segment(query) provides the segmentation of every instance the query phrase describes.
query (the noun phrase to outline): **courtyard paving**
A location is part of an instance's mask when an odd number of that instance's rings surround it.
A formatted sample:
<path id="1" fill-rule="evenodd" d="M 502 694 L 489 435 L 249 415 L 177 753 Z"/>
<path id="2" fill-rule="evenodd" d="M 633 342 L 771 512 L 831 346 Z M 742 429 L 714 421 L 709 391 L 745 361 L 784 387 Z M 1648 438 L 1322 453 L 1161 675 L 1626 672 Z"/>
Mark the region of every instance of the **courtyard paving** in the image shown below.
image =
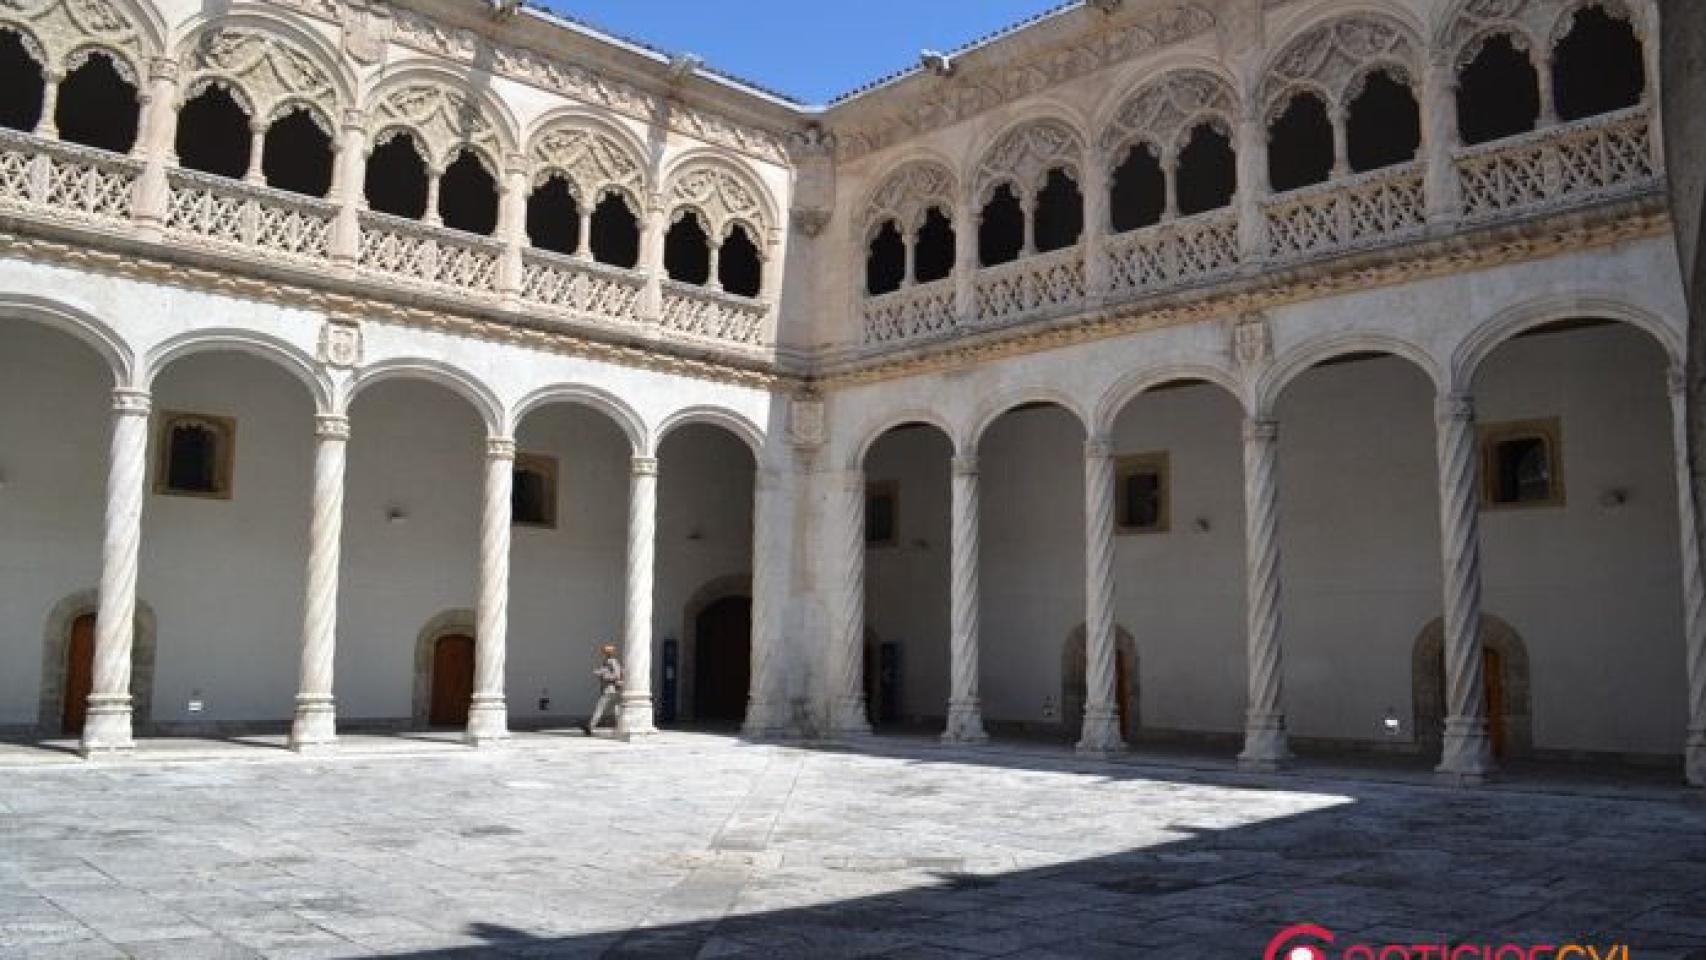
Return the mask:
<path id="1" fill-rule="evenodd" d="M 306 759 L 262 747 L 97 764 L 31 761 L 23 752 L 0 753 L 0 957 L 811 957 L 1101 957 L 1258 958 L 1283 926 L 1312 921 L 1349 943 L 1629 943 L 1631 960 L 1706 958 L 1706 802 L 1681 789 L 1594 790 L 1459 789 L 1318 775 L 1248 777 L 1221 770 L 1075 759 L 1066 753 L 995 749 L 950 751 L 920 742 L 882 741 L 861 752 L 751 744 L 709 735 L 668 734 L 642 744 L 535 735 L 502 752 L 473 752 L 447 745 Z"/>

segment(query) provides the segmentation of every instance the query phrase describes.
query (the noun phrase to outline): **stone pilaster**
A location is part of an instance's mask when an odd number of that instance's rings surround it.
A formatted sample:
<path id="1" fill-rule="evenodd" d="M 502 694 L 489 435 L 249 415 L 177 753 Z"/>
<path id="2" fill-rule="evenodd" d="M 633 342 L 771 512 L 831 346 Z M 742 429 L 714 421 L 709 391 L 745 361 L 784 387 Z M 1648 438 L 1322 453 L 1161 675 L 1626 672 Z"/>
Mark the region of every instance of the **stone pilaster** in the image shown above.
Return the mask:
<path id="1" fill-rule="evenodd" d="M 761 467 L 755 477 L 754 508 L 751 653 L 748 703 L 742 733 L 749 738 L 769 739 L 787 735 L 790 726 L 781 670 L 784 645 L 783 629 L 788 591 L 787 544 L 792 535 L 789 526 L 792 504 L 784 474 Z"/>
<path id="2" fill-rule="evenodd" d="M 1706 788 L 1706 577 L 1702 570 L 1701 544 L 1698 539 L 1688 463 L 1685 376 L 1681 369 L 1672 369 L 1669 380 L 1669 393 L 1672 411 L 1673 445 L 1679 502 L 1678 516 L 1681 563 L 1686 674 L 1688 697 L 1688 722 L 1685 751 L 1686 776 L 1690 785 Z"/>
<path id="3" fill-rule="evenodd" d="M 316 416 L 316 438 L 299 690 L 289 742 L 292 749 L 303 752 L 332 747 L 337 740 L 333 686 L 346 451 L 349 437 L 349 421 L 346 416 L 329 414 Z"/>
<path id="4" fill-rule="evenodd" d="M 982 720 L 980 694 L 979 467 L 976 455 L 955 456 L 952 463 L 951 520 L 950 674 L 951 681 L 946 728 L 941 738 L 948 743 L 981 743 L 987 740 Z"/>
<path id="5" fill-rule="evenodd" d="M 1291 758 L 1283 702 L 1283 657 L 1281 628 L 1279 556 L 1277 521 L 1277 466 L 1278 424 L 1270 419 L 1250 419 L 1244 423 L 1244 477 L 1246 533 L 1246 577 L 1248 692 L 1245 745 L 1238 761 L 1244 769 L 1274 770 Z"/>
<path id="6" fill-rule="evenodd" d="M 1457 219 L 1460 209 L 1460 188 L 1454 157 L 1459 141 L 1459 127 L 1456 99 L 1457 77 L 1450 59 L 1442 55 L 1430 57 L 1423 83 L 1423 150 L 1426 161 L 1425 178 L 1426 205 L 1429 223 L 1450 224 Z"/>
<path id="7" fill-rule="evenodd" d="M 625 682 L 622 690 L 618 729 L 622 736 L 644 736 L 656 733 L 651 685 L 652 674 L 653 604 L 658 463 L 655 457 L 634 456 L 631 461 L 630 495 L 625 590 L 624 643 Z"/>
<path id="8" fill-rule="evenodd" d="M 1237 195 L 1235 200 L 1239 217 L 1239 241 L 1240 259 L 1247 264 L 1259 263 L 1266 255 L 1266 226 L 1261 205 L 1269 190 L 1267 129 L 1259 112 L 1250 107 L 1240 116 L 1237 132 L 1236 162 L 1237 166 Z"/>
<path id="9" fill-rule="evenodd" d="M 113 414 L 102 559 L 91 691 L 80 750 L 85 757 L 127 752 L 133 748 L 131 681 L 139 549 L 146 469 L 150 399 L 145 391 L 122 388 L 113 391 Z"/>
<path id="10" fill-rule="evenodd" d="M 138 230 L 145 239 L 153 239 L 164 226 L 169 203 L 168 167 L 175 162 L 174 147 L 177 117 L 179 69 L 177 61 L 170 57 L 157 57 L 149 59 L 146 91 L 139 97 L 141 114 L 138 135 L 132 154 L 140 158 L 144 165 L 134 189 L 132 215 Z"/>
<path id="11" fill-rule="evenodd" d="M 1478 447 L 1472 398 L 1466 394 L 1451 394 L 1439 397 L 1435 403 L 1442 535 L 1444 656 L 1447 715 L 1445 721 L 1443 756 L 1437 770 L 1443 777 L 1461 783 L 1479 782 L 1495 768 L 1488 734 L 1481 629 L 1481 576 L 1479 566 L 1479 535 Z"/>
<path id="12" fill-rule="evenodd" d="M 980 212 L 970 196 L 962 196 L 955 210 L 954 223 L 956 248 L 954 272 L 955 290 L 955 313 L 958 324 L 965 326 L 975 321 L 976 308 L 975 297 L 976 274 L 979 266 L 978 243 Z"/>
<path id="13" fill-rule="evenodd" d="M 360 230 L 359 219 L 360 211 L 365 209 L 365 167 L 368 154 L 364 115 L 359 110 L 345 109 L 341 114 L 336 153 L 334 159 L 334 180 L 330 194 L 337 206 L 330 243 L 330 252 L 333 260 L 346 266 L 353 265 L 359 257 Z"/>
<path id="14" fill-rule="evenodd" d="M 830 610 L 833 618 L 831 637 L 831 700 L 830 735 L 842 738 L 865 736 L 871 733 L 864 690 L 865 478 L 862 470 L 851 470 L 834 477 L 828 541 L 838 561 L 831 565 L 831 575 L 839 574 Z"/>
<path id="15" fill-rule="evenodd" d="M 475 746 L 499 745 L 508 739 L 505 675 L 512 497 L 515 444 L 510 437 L 489 436 L 486 443 L 484 494 L 481 515 L 478 588 L 476 611 L 475 666 L 474 686 L 465 740 Z"/>
<path id="16" fill-rule="evenodd" d="M 497 292 L 512 304 L 520 294 L 523 274 L 523 250 L 528 244 L 526 225 L 526 213 L 529 190 L 527 161 L 524 155 L 512 154 L 506 157 L 499 198 L 499 216 L 495 235 L 504 244 L 497 279 Z"/>
<path id="17" fill-rule="evenodd" d="M 1083 729 L 1077 748 L 1081 753 L 1104 754 L 1125 749 L 1120 733 L 1119 705 L 1116 701 L 1115 575 L 1114 570 L 1115 536 L 1115 469 L 1111 441 L 1095 436 L 1085 445 L 1086 589 L 1086 699 Z"/>

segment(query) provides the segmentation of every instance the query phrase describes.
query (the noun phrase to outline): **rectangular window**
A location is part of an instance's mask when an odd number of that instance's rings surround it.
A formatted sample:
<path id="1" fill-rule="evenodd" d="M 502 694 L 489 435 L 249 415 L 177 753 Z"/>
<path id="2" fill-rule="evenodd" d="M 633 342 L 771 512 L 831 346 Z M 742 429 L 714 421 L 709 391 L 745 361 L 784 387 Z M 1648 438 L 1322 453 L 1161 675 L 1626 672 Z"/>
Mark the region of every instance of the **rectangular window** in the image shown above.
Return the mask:
<path id="1" fill-rule="evenodd" d="M 1479 426 L 1483 504 L 1489 508 L 1560 506 L 1565 503 L 1559 443 L 1560 431 L 1558 418 L 1547 419 L 1488 424 Z"/>
<path id="2" fill-rule="evenodd" d="M 557 462 L 554 457 L 531 453 L 518 453 L 515 460 L 512 482 L 512 524 L 553 529 L 556 525 L 557 482 Z"/>
<path id="3" fill-rule="evenodd" d="M 897 487 L 892 481 L 867 484 L 865 511 L 865 539 L 868 547 L 893 546 L 898 542 L 898 498 Z"/>
<path id="4" fill-rule="evenodd" d="M 1169 455 L 1166 451 L 1120 456 L 1116 462 L 1116 522 L 1121 533 L 1154 533 L 1168 531 L 1170 518 L 1170 480 Z"/>
<path id="5" fill-rule="evenodd" d="M 162 411 L 158 418 L 157 458 L 154 488 L 157 494 L 226 500 L 231 497 L 235 430 L 235 422 L 232 418 L 193 413 Z"/>

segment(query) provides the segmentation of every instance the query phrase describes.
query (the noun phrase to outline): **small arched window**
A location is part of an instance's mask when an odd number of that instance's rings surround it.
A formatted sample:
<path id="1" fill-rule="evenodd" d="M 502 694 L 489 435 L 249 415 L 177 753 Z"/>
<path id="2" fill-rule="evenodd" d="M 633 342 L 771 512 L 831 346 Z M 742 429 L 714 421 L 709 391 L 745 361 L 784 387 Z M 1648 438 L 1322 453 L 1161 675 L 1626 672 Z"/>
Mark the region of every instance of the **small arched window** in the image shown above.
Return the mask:
<path id="1" fill-rule="evenodd" d="M 1083 229 L 1083 208 L 1082 197 L 1075 179 L 1065 170 L 1057 168 L 1049 171 L 1043 189 L 1038 193 L 1034 212 L 1035 220 L 1034 240 L 1037 251 L 1046 252 L 1064 248 L 1077 243 Z"/>
<path id="2" fill-rule="evenodd" d="M 129 152 L 135 144 L 139 115 L 136 87 L 120 73 L 111 56 L 103 52 L 92 52 L 60 84 L 54 120 L 62 140 L 119 153 Z"/>
<path id="3" fill-rule="evenodd" d="M 1570 31 L 1559 41 L 1553 52 L 1552 65 L 1557 111 L 1560 119 L 1566 122 L 1634 106 L 1642 100 L 1646 84 L 1642 46 L 1629 20 L 1612 16 L 1598 3 L 1576 10 Z"/>
<path id="4" fill-rule="evenodd" d="M 591 221 L 591 247 L 593 256 L 598 262 L 629 269 L 633 268 L 638 264 L 640 239 L 639 221 L 625 197 L 613 191 L 605 193 L 594 209 Z"/>
<path id="5" fill-rule="evenodd" d="M 1269 126 L 1269 173 L 1272 190 L 1277 193 L 1327 181 L 1331 175 L 1334 163 L 1334 135 L 1326 103 L 1315 93 L 1303 92 L 1293 96 L 1284 110 Z"/>
<path id="6" fill-rule="evenodd" d="M 324 197 L 330 189 L 333 169 L 333 146 L 330 136 L 307 107 L 300 107 L 274 121 L 268 128 L 264 140 L 262 164 L 266 182 L 272 187 L 314 197 Z"/>
<path id="7" fill-rule="evenodd" d="M 1350 168 L 1356 172 L 1362 172 L 1414 160 L 1420 145 L 1420 117 L 1418 104 L 1410 87 L 1396 79 L 1387 71 L 1382 70 L 1371 74 L 1365 80 L 1361 90 L 1349 105 L 1346 119 L 1347 151 Z"/>
<path id="8" fill-rule="evenodd" d="M 557 520 L 557 460 L 545 454 L 517 453 L 514 463 L 511 488 L 512 524 L 545 528 L 555 528 Z"/>
<path id="9" fill-rule="evenodd" d="M 902 283 L 905 269 L 905 249 L 903 239 L 896 221 L 891 218 L 884 221 L 871 237 L 867 252 L 866 275 L 866 290 L 869 295 L 881 295 L 899 289 Z"/>
<path id="10" fill-rule="evenodd" d="M 27 132 L 34 131 L 39 123 L 45 87 L 41 67 L 25 46 L 21 35 L 15 31 L 0 29 L 0 88 L 7 91 L 6 97 L 0 97 L 0 127 Z"/>
<path id="11" fill-rule="evenodd" d="M 526 228 L 530 243 L 533 247 L 566 255 L 573 255 L 578 249 L 580 224 L 579 209 L 567 180 L 560 175 L 554 175 L 534 189 L 528 198 Z"/>
<path id="12" fill-rule="evenodd" d="M 183 104 L 178 113 L 175 148 L 179 165 L 185 168 L 236 179 L 244 177 L 248 168 L 252 143 L 250 115 L 228 90 L 214 83 Z"/>
<path id="13" fill-rule="evenodd" d="M 937 207 L 932 207 L 926 213 L 925 219 L 917 234 L 913 252 L 915 264 L 914 271 L 916 283 L 927 283 L 946 278 L 952 274 L 956 257 L 956 237 L 954 227 L 947 214 Z"/>
<path id="14" fill-rule="evenodd" d="M 373 149 L 366 163 L 364 191 L 369 207 L 375 211 L 410 219 L 420 219 L 425 215 L 428 192 L 428 178 L 426 164 L 412 137 L 396 133 Z"/>
<path id="15" fill-rule="evenodd" d="M 992 266 L 1016 260 L 1024 246 L 1024 212 L 1017 195 L 1010 184 L 1003 183 L 995 189 L 982 210 L 979 226 L 979 258 L 982 266 Z"/>
<path id="16" fill-rule="evenodd" d="M 1130 147 L 1121 163 L 1113 172 L 1110 188 L 1110 219 L 1113 232 L 1120 233 L 1160 223 L 1165 207 L 1165 176 L 1154 147 L 1146 142 L 1138 142 Z"/>
<path id="17" fill-rule="evenodd" d="M 179 412 L 163 412 L 159 419 L 159 460 L 156 472 L 155 489 L 159 494 L 225 499 L 231 496 L 235 433 L 235 422 L 231 418 Z"/>
<path id="18" fill-rule="evenodd" d="M 747 226 L 743 224 L 735 224 L 730 228 L 719 249 L 718 260 L 718 282 L 723 291 L 750 298 L 759 296 L 762 288 L 762 262 L 758 247 Z"/>
<path id="19" fill-rule="evenodd" d="M 1232 202 L 1237 186 L 1236 156 L 1229 138 L 1212 124 L 1204 122 L 1193 128 L 1188 139 L 1178 155 L 1175 179 L 1179 214 L 1186 216 L 1224 208 Z"/>
<path id="20" fill-rule="evenodd" d="M 1475 55 L 1459 72 L 1456 99 L 1460 137 L 1465 144 L 1473 145 L 1527 132 L 1535 129 L 1540 103 L 1538 78 L 1528 55 L 1519 49 L 1509 36 L 1499 35 L 1484 40 Z"/>
<path id="21" fill-rule="evenodd" d="M 498 211 L 498 189 L 494 178 L 473 151 L 463 150 L 445 170 L 440 181 L 439 212 L 444 226 L 471 233 L 489 236 L 495 229 Z"/>
<path id="22" fill-rule="evenodd" d="M 671 280 L 701 286 L 708 282 L 710 274 L 710 240 L 697 216 L 690 211 L 678 211 L 678 217 L 666 233 L 664 256 L 666 274 Z"/>

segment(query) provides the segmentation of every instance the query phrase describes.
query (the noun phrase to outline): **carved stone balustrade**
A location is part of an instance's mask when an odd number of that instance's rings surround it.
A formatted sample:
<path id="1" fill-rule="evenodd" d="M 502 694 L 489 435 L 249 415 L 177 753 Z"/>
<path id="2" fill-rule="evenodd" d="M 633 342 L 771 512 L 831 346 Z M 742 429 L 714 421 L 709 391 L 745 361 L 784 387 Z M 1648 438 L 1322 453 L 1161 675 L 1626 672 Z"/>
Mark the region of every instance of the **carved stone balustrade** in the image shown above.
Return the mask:
<path id="1" fill-rule="evenodd" d="M 357 265 L 363 271 L 388 275 L 406 282 L 450 287 L 465 292 L 496 294 L 498 263 L 504 250 L 501 242 L 446 228 L 429 226 L 409 220 L 373 212 L 364 212 L 360 219 L 361 232 Z"/>
<path id="2" fill-rule="evenodd" d="M 975 321 L 979 326 L 993 326 L 1061 314 L 1081 305 L 1086 293 L 1086 275 L 1084 251 L 1081 245 L 1049 252 L 982 269 L 977 274 L 974 285 Z"/>
<path id="3" fill-rule="evenodd" d="M 1269 260 L 1282 263 L 1398 242 L 1420 235 L 1427 224 L 1423 164 L 1413 162 L 1287 192 L 1262 204 L 1266 220 Z"/>
<path id="4" fill-rule="evenodd" d="M 168 173 L 169 194 L 166 228 L 174 233 L 268 258 L 283 256 L 324 262 L 330 258 L 330 239 L 337 208 L 330 202 L 256 185 L 191 171 L 177 170 Z"/>
<path id="5" fill-rule="evenodd" d="M 1662 175 L 1654 150 L 1649 107 L 1639 107 L 1458 150 L 1455 160 L 1463 201 L 1463 219 L 1476 222 L 1531 215 L 1563 207 L 1595 202 L 1662 187 Z"/>
<path id="6" fill-rule="evenodd" d="M 661 327 L 675 339 L 684 338 L 738 345 L 758 345 L 765 341 L 765 321 L 769 311 L 767 304 L 761 301 L 665 279 L 661 282 L 662 294 Z"/>
<path id="7" fill-rule="evenodd" d="M 544 251 L 530 249 L 523 252 L 522 261 L 521 298 L 530 305 L 539 305 L 568 314 L 631 323 L 639 323 L 639 302 L 645 286 L 645 276 L 636 272 L 587 260 Z"/>
<path id="8" fill-rule="evenodd" d="M 1227 276 L 1235 272 L 1239 264 L 1239 232 L 1236 211 L 1230 208 L 1210 212 L 1110 236 L 1105 243 L 1110 300 L 1139 295 Z"/>
<path id="9" fill-rule="evenodd" d="M 891 292 L 867 298 L 863 303 L 863 342 L 868 345 L 892 342 L 915 341 L 953 332 L 956 326 L 956 282 L 950 278 L 905 287 Z"/>
<path id="10" fill-rule="evenodd" d="M 134 188 L 143 168 L 140 160 L 99 149 L 55 141 L 0 128 L 0 209 L 58 222 L 130 221 Z"/>

